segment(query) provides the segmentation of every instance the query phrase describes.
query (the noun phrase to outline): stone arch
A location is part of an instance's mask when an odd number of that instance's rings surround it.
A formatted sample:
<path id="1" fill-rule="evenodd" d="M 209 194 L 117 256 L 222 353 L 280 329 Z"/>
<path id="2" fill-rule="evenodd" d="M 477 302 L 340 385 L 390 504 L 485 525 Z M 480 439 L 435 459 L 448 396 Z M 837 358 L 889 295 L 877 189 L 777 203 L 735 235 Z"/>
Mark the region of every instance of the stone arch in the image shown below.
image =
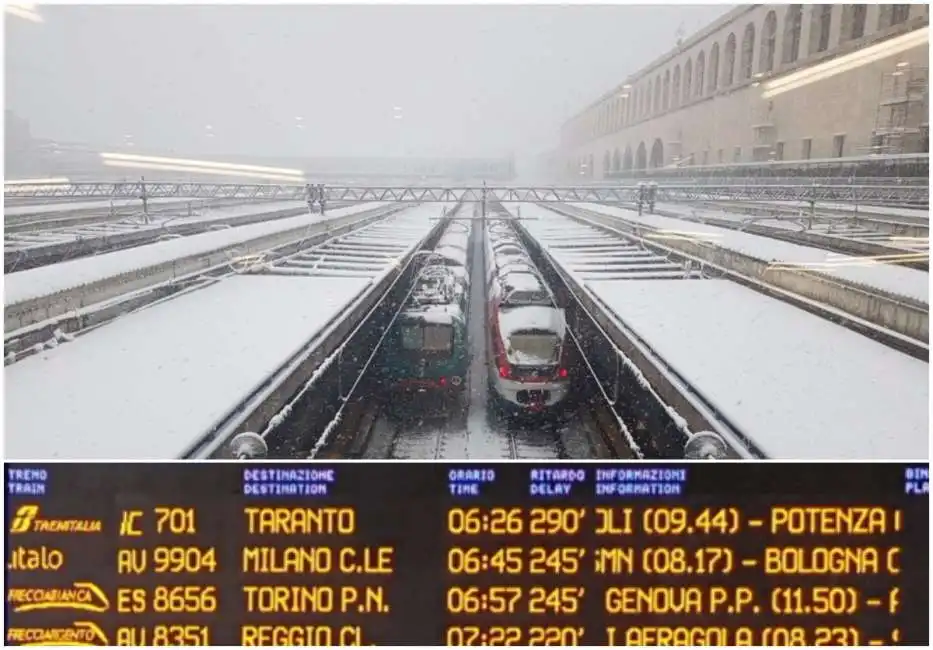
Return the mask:
<path id="1" fill-rule="evenodd" d="M 729 88 L 734 83 L 736 44 L 736 38 L 734 33 L 730 33 L 726 41 L 723 72 L 723 87 Z"/>
<path id="2" fill-rule="evenodd" d="M 697 57 L 694 86 L 695 88 L 695 95 L 698 97 L 702 97 L 705 92 L 705 52 L 701 51 Z"/>
<path id="3" fill-rule="evenodd" d="M 650 79 L 647 84 L 647 88 L 643 100 L 642 113 L 643 117 L 651 113 L 652 90 L 652 83 Z"/>
<path id="4" fill-rule="evenodd" d="M 788 5 L 785 16 L 784 30 L 782 48 L 782 63 L 787 64 L 797 61 L 800 51 L 800 45 L 802 25 L 802 6 L 798 4 L 796 5 Z"/>
<path id="5" fill-rule="evenodd" d="M 664 77 L 663 88 L 662 109 L 666 111 L 671 107 L 670 100 L 670 89 L 671 75 L 670 70 L 666 70 Z"/>
<path id="6" fill-rule="evenodd" d="M 613 153 L 612 160 L 612 171 L 616 172 L 620 171 L 620 158 L 619 149 L 615 148 Z"/>
<path id="7" fill-rule="evenodd" d="M 747 23 L 743 34 L 741 52 L 740 74 L 739 79 L 743 81 L 748 79 L 752 76 L 755 39 L 755 28 L 753 23 Z"/>
<path id="8" fill-rule="evenodd" d="M 604 152 L 603 161 L 603 174 L 607 173 L 610 169 L 611 163 L 611 155 L 608 150 Z"/>
<path id="9" fill-rule="evenodd" d="M 683 87 L 683 91 L 682 100 L 684 104 L 688 103 L 691 97 L 692 91 L 692 60 L 688 59 L 684 66 Z"/>
<path id="10" fill-rule="evenodd" d="M 656 75 L 655 82 L 654 102 L 653 109 L 653 114 L 659 114 L 662 110 L 662 80 L 660 72 Z"/>
<path id="11" fill-rule="evenodd" d="M 664 150 L 663 143 L 660 138 L 655 138 L 651 151 L 650 164 L 650 168 L 659 168 L 664 166 Z"/>
<path id="12" fill-rule="evenodd" d="M 774 67 L 774 56 L 776 49 L 776 37 L 777 23 L 776 12 L 772 10 L 768 12 L 764 21 L 762 29 L 762 33 L 760 57 L 758 71 L 762 73 L 768 73 L 772 71 Z"/>
<path id="13" fill-rule="evenodd" d="M 672 106 L 675 108 L 680 105 L 681 79 L 681 68 L 678 63 L 674 68 L 673 83 Z"/>
<path id="14" fill-rule="evenodd" d="M 647 154 L 645 144 L 643 140 L 639 145 L 636 152 L 635 159 L 635 170 L 642 170 L 646 169 L 647 165 Z"/>
<path id="15" fill-rule="evenodd" d="M 631 171 L 633 168 L 633 153 L 630 145 L 627 145 L 624 152 L 623 156 L 622 167 L 623 171 Z"/>
<path id="16" fill-rule="evenodd" d="M 719 45 L 718 42 L 713 44 L 711 51 L 709 62 L 709 92 L 714 92 L 718 89 L 719 73 Z"/>
<path id="17" fill-rule="evenodd" d="M 831 31 L 832 13 L 833 4 L 821 4 L 815 5 L 811 11 L 809 52 L 812 54 L 822 52 L 828 50 Z M 881 5 L 884 7 L 890 5 Z"/>

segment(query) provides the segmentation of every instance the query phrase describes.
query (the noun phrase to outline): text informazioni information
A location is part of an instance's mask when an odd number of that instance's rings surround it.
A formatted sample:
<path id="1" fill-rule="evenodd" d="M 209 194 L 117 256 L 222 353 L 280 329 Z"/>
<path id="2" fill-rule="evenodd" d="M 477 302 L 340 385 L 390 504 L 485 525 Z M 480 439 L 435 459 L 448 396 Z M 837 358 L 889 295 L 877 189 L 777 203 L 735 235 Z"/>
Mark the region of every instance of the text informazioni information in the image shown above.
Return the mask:
<path id="1" fill-rule="evenodd" d="M 928 466 L 920 464 L 691 464 L 443 463 L 346 463 L 298 464 L 7 464 L 5 471 L 7 509 L 6 640 L 8 644 L 169 645 L 888 645 L 929 643 Z"/>

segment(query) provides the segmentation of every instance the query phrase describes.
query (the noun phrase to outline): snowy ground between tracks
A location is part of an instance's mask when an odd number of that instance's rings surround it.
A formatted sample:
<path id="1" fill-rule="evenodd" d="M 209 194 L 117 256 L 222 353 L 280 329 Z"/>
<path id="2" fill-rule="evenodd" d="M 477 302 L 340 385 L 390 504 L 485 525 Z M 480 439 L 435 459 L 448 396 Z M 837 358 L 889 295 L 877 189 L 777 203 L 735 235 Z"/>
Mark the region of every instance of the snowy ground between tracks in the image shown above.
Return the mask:
<path id="1" fill-rule="evenodd" d="M 725 280 L 681 281 L 656 280 L 652 281 L 588 281 L 587 286 L 682 376 L 773 459 L 916 459 L 929 457 L 929 365 L 805 312 Z"/>
<path id="2" fill-rule="evenodd" d="M 302 346 L 370 283 L 363 279 L 263 276 L 239 276 L 125 317 L 73 341 L 6 367 L 6 457 L 14 459 L 172 459 L 181 453 Z"/>
<path id="3" fill-rule="evenodd" d="M 311 227 L 323 221 L 328 221 L 381 206 L 386 203 L 368 203 L 329 211 L 324 218 L 319 215 L 304 215 L 195 235 L 51 265 L 4 275 L 4 303 L 8 306 L 75 288 L 148 267 L 193 255 L 206 253 L 261 237 L 305 226 Z M 298 208 L 302 202 L 290 202 L 274 208 L 270 203 L 268 210 L 284 209 L 293 203 Z"/>
<path id="4" fill-rule="evenodd" d="M 857 258 L 750 234 L 682 219 L 671 218 L 654 215 L 638 215 L 636 211 L 588 203 L 575 203 L 578 207 L 664 230 L 688 232 L 698 237 L 707 236 L 714 245 L 746 254 L 767 262 L 779 262 L 806 265 L 809 270 L 917 300 L 929 304 L 929 273 L 896 265 L 868 263 Z"/>

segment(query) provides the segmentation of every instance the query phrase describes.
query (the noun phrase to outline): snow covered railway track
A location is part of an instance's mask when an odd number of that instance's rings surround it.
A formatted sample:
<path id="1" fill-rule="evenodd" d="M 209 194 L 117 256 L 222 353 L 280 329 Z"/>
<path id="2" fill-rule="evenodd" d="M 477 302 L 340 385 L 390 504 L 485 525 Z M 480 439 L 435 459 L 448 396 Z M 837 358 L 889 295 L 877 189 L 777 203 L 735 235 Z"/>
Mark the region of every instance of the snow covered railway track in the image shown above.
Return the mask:
<path id="1" fill-rule="evenodd" d="M 734 456 L 781 458 L 907 458 L 928 453 L 928 365 L 921 354 L 910 356 L 824 319 L 821 306 L 752 281 L 728 269 L 669 246 L 669 241 L 650 237 L 651 229 L 638 232 L 618 227 L 618 219 L 566 206 L 545 208 L 523 204 L 520 211 L 533 219 L 519 224 L 530 246 L 546 261 L 567 299 L 567 320 L 606 398 L 645 457 L 678 457 L 685 441 L 706 430 L 720 435 Z M 650 253 L 685 271 L 701 271 L 701 278 L 677 278 L 656 259 L 656 277 L 619 272 L 612 267 Z M 897 431 L 890 434 L 889 418 L 898 413 Z M 861 408 L 851 409 L 854 394 Z"/>
<path id="2" fill-rule="evenodd" d="M 747 201 L 731 202 L 701 201 L 694 205 L 698 208 L 732 212 L 754 216 L 769 216 L 773 217 L 809 215 L 837 220 L 842 219 L 858 221 L 864 220 L 868 224 L 877 223 L 880 230 L 887 225 L 898 228 L 915 227 L 929 230 L 929 211 L 925 209 L 917 209 L 867 205 L 851 205 L 816 203 L 811 207 L 807 202 L 783 202 L 779 201 L 763 202 Z"/>
<path id="3" fill-rule="evenodd" d="M 89 256 L 110 252 L 170 239 L 226 228 L 292 217 L 307 213 L 306 206 L 294 205 L 285 208 L 271 204 L 267 206 L 249 206 L 200 215 L 169 212 L 144 223 L 138 219 L 99 223 L 74 227 L 25 233 L 6 233 L 4 243 L 4 274 Z"/>
<path id="4" fill-rule="evenodd" d="M 595 449 L 582 412 L 573 414 L 567 421 L 536 423 L 498 422 L 480 432 L 466 424 L 467 410 L 441 414 L 426 413 L 416 418 L 399 419 L 388 414 L 383 405 L 371 403 L 361 407 L 361 415 L 347 419 L 353 422 L 352 444 L 341 447 L 334 446 L 316 458 L 349 458 L 415 460 L 533 460 L 613 458 L 606 448 Z"/>
<path id="5" fill-rule="evenodd" d="M 291 431 L 289 415 L 304 397 L 312 397 L 314 416 L 331 416 L 340 396 L 352 392 L 348 384 L 366 337 L 381 334 L 378 317 L 421 242 L 437 228 L 431 217 L 440 212 L 441 206 L 391 206 L 392 215 L 323 242 L 311 250 L 301 246 L 285 256 L 262 263 L 122 318 L 105 328 L 6 369 L 7 397 L 14 404 L 7 411 L 7 444 L 17 457 L 194 458 L 225 456 L 230 436 L 248 430 L 263 432 L 280 452 L 307 439 L 311 431 L 303 426 Z M 362 242 L 378 245 L 382 254 L 374 257 L 380 268 L 348 277 L 339 273 L 346 246 Z M 329 260 L 299 274 L 280 272 L 299 269 L 294 262 Z M 93 373 L 94 365 L 110 350 L 106 373 Z M 143 391 L 131 377 L 147 384 Z M 61 428 L 61 435 L 46 432 Z M 57 421 L 65 416 L 67 427 Z"/>
<path id="6" fill-rule="evenodd" d="M 183 266 L 179 266 L 178 271 L 162 281 L 142 282 L 140 287 L 126 286 L 122 292 L 118 284 L 114 296 L 103 300 L 93 300 L 45 319 L 10 329 L 9 324 L 4 336 L 5 365 L 9 365 L 40 351 L 70 341 L 118 318 L 158 304 L 235 276 L 257 261 L 271 262 L 317 246 L 403 210 L 405 206 L 391 205 L 363 211 L 302 231 L 299 238 L 290 231 L 286 238 L 273 237 L 265 249 L 260 242 L 252 254 L 238 259 L 228 254 L 207 257 L 203 264 L 195 264 L 187 274 Z"/>
<path id="7" fill-rule="evenodd" d="M 804 213 L 769 209 L 766 205 L 759 211 L 752 210 L 753 216 L 740 216 L 750 210 L 742 206 L 725 206 L 722 212 L 703 211 L 675 206 L 670 207 L 660 206 L 654 212 L 661 216 L 717 226 L 845 254 L 854 255 L 925 271 L 929 270 L 929 229 L 927 225 L 916 225 L 875 219 L 815 216 L 811 218 Z"/>
<path id="8" fill-rule="evenodd" d="M 254 260 L 265 251 L 352 224 L 363 225 L 368 218 L 384 215 L 386 211 L 404 205 L 363 204 L 335 211 L 326 216 L 306 215 L 209 232 L 41 267 L 5 275 L 5 332 L 11 332 L 134 292 L 227 264 L 242 264 Z"/>
<path id="9" fill-rule="evenodd" d="M 678 232 L 645 224 L 645 218 L 629 220 L 609 207 L 605 212 L 573 205 L 550 208 L 575 219 L 587 222 L 643 245 L 683 264 L 706 268 L 711 272 L 771 297 L 787 302 L 906 354 L 925 361 L 929 359 L 929 311 L 928 298 L 924 301 L 905 295 L 899 295 L 868 284 L 858 283 L 840 276 L 832 266 L 801 264 L 757 257 L 752 254 L 719 245 L 714 236 L 701 233 Z M 922 274 L 918 271 L 893 267 L 901 272 Z M 885 271 L 884 265 L 879 263 L 878 268 Z"/>
<path id="10" fill-rule="evenodd" d="M 675 282 L 690 285 L 706 281 L 700 267 L 690 268 L 637 242 L 561 214 L 561 208 L 547 209 L 538 206 L 522 207 L 522 216 L 533 216 L 538 220 L 519 223 L 519 231 L 565 309 L 569 329 L 606 408 L 600 417 L 603 431 L 614 431 L 615 438 L 606 441 L 612 449 L 629 449 L 634 458 L 682 458 L 685 442 L 697 431 L 715 431 L 739 451 L 733 457 L 762 456 L 760 452 L 693 387 L 631 330 L 612 317 L 611 311 L 589 287 L 593 283 L 608 285 L 616 283 L 650 285 Z"/>
<path id="11" fill-rule="evenodd" d="M 36 224 L 37 228 L 43 223 L 54 223 L 71 219 L 104 218 L 108 216 L 123 217 L 142 212 L 142 202 L 138 199 L 118 199 L 111 201 L 98 200 L 57 202 L 46 200 L 28 204 L 11 204 L 5 197 L 4 212 L 4 222 L 5 230 L 25 224 Z M 149 206 L 154 210 L 185 206 L 190 200 L 175 198 L 162 198 L 149 200 Z"/>

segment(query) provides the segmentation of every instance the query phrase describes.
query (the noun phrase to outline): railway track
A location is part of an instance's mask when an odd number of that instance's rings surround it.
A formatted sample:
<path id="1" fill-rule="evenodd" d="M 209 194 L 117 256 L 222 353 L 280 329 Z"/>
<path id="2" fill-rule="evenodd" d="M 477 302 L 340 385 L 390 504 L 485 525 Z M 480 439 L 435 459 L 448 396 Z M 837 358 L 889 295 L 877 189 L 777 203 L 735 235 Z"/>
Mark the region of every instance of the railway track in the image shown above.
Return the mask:
<path id="1" fill-rule="evenodd" d="M 702 211 L 695 208 L 688 210 L 665 206 L 656 209 L 655 213 L 661 216 L 695 222 L 763 236 L 838 253 L 868 257 L 887 263 L 925 271 L 929 271 L 929 224 L 903 222 L 898 219 L 843 216 L 829 216 L 821 212 L 810 216 L 806 210 L 796 210 L 787 206 L 759 206 L 710 204 L 709 207 L 720 212 Z"/>
<path id="2" fill-rule="evenodd" d="M 316 232 L 308 231 L 256 251 L 246 261 L 238 261 L 227 256 L 221 256 L 217 263 L 202 265 L 190 272 L 174 275 L 167 280 L 154 283 L 137 290 L 130 289 L 109 299 L 83 306 L 25 326 L 12 328 L 5 332 L 4 341 L 5 365 L 9 365 L 49 347 L 53 347 L 89 333 L 117 318 L 153 307 L 184 294 L 204 288 L 248 270 L 252 263 L 272 263 L 290 256 L 299 255 L 337 241 L 354 230 L 404 210 L 405 205 L 393 205 L 355 214 L 354 218 L 335 228 L 325 228 Z"/>
<path id="3" fill-rule="evenodd" d="M 770 296 L 789 303 L 916 358 L 926 361 L 929 357 L 929 306 L 921 301 L 803 267 L 786 267 L 772 260 L 759 259 L 744 253 L 720 247 L 701 239 L 689 237 L 666 237 L 663 230 L 630 220 L 616 214 L 610 215 L 576 206 L 548 207 L 553 211 L 590 224 L 691 268 L 701 268 Z"/>
<path id="4" fill-rule="evenodd" d="M 4 244 L 4 273 L 11 273 L 94 255 L 102 254 L 158 242 L 222 229 L 302 215 L 307 212 L 307 207 L 298 205 L 279 209 L 260 207 L 239 209 L 240 214 L 184 214 L 167 211 L 157 218 L 144 222 L 134 218 L 35 232 L 6 234 Z"/>
<path id="5" fill-rule="evenodd" d="M 40 232 L 50 230 L 119 222 L 126 220 L 134 220 L 145 221 L 146 217 L 157 220 L 168 217 L 176 217 L 190 214 L 207 209 L 215 209 L 240 205 L 248 202 L 241 199 L 222 199 L 216 200 L 194 199 L 189 200 L 176 199 L 151 202 L 145 212 L 140 201 L 125 202 L 121 201 L 110 206 L 103 206 L 98 202 L 92 202 L 86 207 L 70 203 L 61 210 L 50 210 L 44 211 L 40 208 L 55 208 L 54 203 L 43 202 L 35 206 L 36 211 L 28 211 L 27 206 L 12 206 L 6 210 L 4 217 L 4 235 Z"/>
<path id="6" fill-rule="evenodd" d="M 283 431 L 313 431 L 302 444 L 283 446 L 275 441 L 269 447 L 275 456 L 299 457 L 308 456 L 318 459 L 340 458 L 449 460 L 634 458 L 638 456 L 618 433 L 619 422 L 607 408 L 580 360 L 574 357 L 570 364 L 582 368 L 574 396 L 558 418 L 546 420 L 519 420 L 505 417 L 492 406 L 487 382 L 485 320 L 484 229 L 480 226 L 473 229 L 470 310 L 468 322 L 471 365 L 462 402 L 446 410 L 423 408 L 417 411 L 400 411 L 383 398 L 367 364 L 362 366 L 361 375 L 344 383 L 353 382 L 354 390 L 339 400 L 338 416 L 327 419 L 317 415 L 323 411 L 306 405 L 291 409 L 288 421 L 281 424 Z M 352 352 L 353 358 L 372 357 L 378 351 L 378 341 L 373 348 L 365 347 Z M 397 297 L 390 300 L 400 311 L 406 299 Z M 282 438 L 291 438 L 294 433 L 283 433 Z"/>

